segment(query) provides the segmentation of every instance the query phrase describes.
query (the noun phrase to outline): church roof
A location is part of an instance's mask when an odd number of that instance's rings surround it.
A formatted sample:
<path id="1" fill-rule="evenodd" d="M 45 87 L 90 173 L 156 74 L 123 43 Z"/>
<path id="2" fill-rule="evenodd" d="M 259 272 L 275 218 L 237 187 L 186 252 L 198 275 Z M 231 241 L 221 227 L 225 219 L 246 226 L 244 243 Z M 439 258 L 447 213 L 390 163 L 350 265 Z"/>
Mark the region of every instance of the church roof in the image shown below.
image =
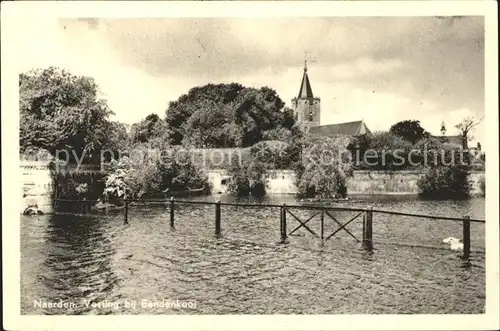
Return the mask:
<path id="1" fill-rule="evenodd" d="M 308 76 L 307 71 L 307 67 L 305 67 L 303 76 L 298 97 L 299 99 L 304 98 L 314 98 L 310 82 Z"/>
<path id="2" fill-rule="evenodd" d="M 337 135 L 359 135 L 367 133 L 372 133 L 363 121 L 353 121 L 355 122 L 350 122 L 319 126 L 311 127 L 310 133 L 324 135 L 322 136 Z"/>
<path id="3" fill-rule="evenodd" d="M 456 135 L 452 136 L 434 136 L 437 138 L 441 140 L 445 143 L 447 143 L 451 145 L 462 146 L 462 137 L 459 135 Z"/>

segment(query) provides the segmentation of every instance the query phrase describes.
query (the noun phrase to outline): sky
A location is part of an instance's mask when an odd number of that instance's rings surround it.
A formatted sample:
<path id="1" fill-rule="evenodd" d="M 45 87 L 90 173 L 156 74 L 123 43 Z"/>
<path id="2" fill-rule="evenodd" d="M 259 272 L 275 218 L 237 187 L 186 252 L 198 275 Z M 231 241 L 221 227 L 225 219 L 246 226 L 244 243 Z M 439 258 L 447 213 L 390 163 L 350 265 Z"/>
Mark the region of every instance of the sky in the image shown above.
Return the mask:
<path id="1" fill-rule="evenodd" d="M 19 58 L 19 72 L 56 65 L 75 74 L 94 77 L 115 115 L 112 119 L 132 124 L 152 113 L 164 116 L 169 102 L 188 92 L 190 88 L 209 83 L 227 83 L 234 82 L 253 87 L 270 86 L 291 107 L 290 100 L 298 94 L 303 71 L 305 52 L 308 59 L 308 72 L 314 95 L 321 98 L 321 125 L 364 119 L 371 131 L 386 130 L 400 120 L 419 120 L 424 128 L 434 134 L 438 134 L 443 120 L 450 134 L 456 134 L 455 125 L 468 115 L 480 119 L 484 116 L 484 22 L 482 17 L 463 17 L 327 17 L 246 19 L 242 18 L 88 19 L 31 19 L 18 34 Z M 474 133 L 475 141 L 483 140 L 483 127 L 479 124 Z"/>

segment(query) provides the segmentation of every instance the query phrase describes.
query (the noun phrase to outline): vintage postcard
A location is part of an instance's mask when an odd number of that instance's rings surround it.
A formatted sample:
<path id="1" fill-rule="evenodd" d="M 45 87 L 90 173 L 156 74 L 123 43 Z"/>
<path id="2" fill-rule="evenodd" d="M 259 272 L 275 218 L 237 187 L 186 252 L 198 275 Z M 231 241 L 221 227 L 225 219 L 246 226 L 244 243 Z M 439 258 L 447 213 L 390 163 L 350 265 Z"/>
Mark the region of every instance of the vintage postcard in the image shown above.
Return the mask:
<path id="1" fill-rule="evenodd" d="M 296 330 L 476 330 L 499 329 L 498 126 L 498 47 L 496 3 L 487 1 L 346 1 L 98 2 L 2 2 L 2 164 L 4 328 L 16 330 Z"/>

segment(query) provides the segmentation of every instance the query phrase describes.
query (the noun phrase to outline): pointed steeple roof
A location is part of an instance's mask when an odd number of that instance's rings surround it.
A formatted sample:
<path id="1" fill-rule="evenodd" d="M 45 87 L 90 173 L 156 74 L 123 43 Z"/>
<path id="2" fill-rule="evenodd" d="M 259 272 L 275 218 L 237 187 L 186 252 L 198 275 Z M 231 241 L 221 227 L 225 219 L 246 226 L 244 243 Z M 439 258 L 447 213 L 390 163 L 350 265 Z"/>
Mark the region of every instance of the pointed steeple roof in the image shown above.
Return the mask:
<path id="1" fill-rule="evenodd" d="M 446 131 L 446 129 L 444 121 L 442 121 L 441 127 L 441 131 L 442 135 L 445 135 Z"/>
<path id="2" fill-rule="evenodd" d="M 310 82 L 308 77 L 307 70 L 307 65 L 305 64 L 304 68 L 304 72 L 299 92 L 298 97 L 299 99 L 304 98 L 314 98 Z"/>

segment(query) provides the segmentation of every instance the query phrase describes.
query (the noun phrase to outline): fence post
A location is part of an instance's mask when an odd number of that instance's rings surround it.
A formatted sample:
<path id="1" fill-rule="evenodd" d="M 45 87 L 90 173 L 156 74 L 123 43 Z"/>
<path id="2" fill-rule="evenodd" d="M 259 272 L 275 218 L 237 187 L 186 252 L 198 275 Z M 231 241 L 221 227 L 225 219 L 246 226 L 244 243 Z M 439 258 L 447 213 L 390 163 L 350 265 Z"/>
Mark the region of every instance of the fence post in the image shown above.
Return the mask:
<path id="1" fill-rule="evenodd" d="M 54 195 L 53 208 L 53 212 L 56 213 L 57 211 L 58 203 L 57 205 L 58 198 L 57 189 L 57 185 L 58 184 L 54 183 Z"/>
<path id="2" fill-rule="evenodd" d="M 220 237 L 221 233 L 221 223 L 220 225 L 221 219 L 221 204 L 220 200 L 216 202 L 215 209 L 215 233 L 217 237 Z"/>
<path id="3" fill-rule="evenodd" d="M 366 216 L 367 212 L 363 213 L 362 226 L 362 231 L 363 247 L 364 245 L 365 238 L 366 226 Z"/>
<path id="4" fill-rule="evenodd" d="M 286 205 L 284 202 L 283 205 L 281 208 L 280 228 L 281 230 L 281 243 L 285 243 L 287 238 L 287 234 L 286 215 Z"/>
<path id="5" fill-rule="evenodd" d="M 323 243 L 324 239 L 324 211 L 322 208 L 321 213 L 321 229 L 320 227 L 321 235 L 321 239 Z"/>
<path id="6" fill-rule="evenodd" d="M 172 196 L 170 200 L 170 225 L 171 229 L 175 229 L 174 222 L 174 215 L 175 211 L 174 207 L 174 197 Z"/>
<path id="7" fill-rule="evenodd" d="M 125 202 L 124 217 L 124 224 L 128 224 L 129 223 L 128 220 L 128 202 L 127 200 L 123 201 Z"/>
<path id="8" fill-rule="evenodd" d="M 468 262 L 470 255 L 470 218 L 469 216 L 465 216 L 463 222 L 463 254 L 462 259 L 467 260 Z"/>
<path id="9" fill-rule="evenodd" d="M 373 247 L 372 235 L 373 219 L 373 209 L 371 206 L 366 212 L 366 217 L 364 218 L 363 227 L 363 246 L 366 250 L 371 251 L 372 251 Z"/>
<path id="10" fill-rule="evenodd" d="M 282 242 L 283 238 L 282 240 L 283 232 L 283 219 L 284 209 L 281 205 L 280 210 L 280 239 Z"/>

